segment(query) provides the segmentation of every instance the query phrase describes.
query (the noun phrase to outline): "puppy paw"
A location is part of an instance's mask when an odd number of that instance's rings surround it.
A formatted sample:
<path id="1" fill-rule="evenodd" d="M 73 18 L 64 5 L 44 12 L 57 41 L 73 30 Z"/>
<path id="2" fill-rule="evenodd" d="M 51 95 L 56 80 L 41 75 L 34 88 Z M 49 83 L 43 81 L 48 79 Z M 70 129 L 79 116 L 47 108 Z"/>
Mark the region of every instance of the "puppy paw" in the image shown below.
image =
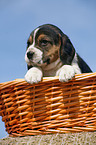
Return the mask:
<path id="1" fill-rule="evenodd" d="M 59 81 L 62 82 L 67 82 L 72 79 L 75 75 L 75 71 L 73 67 L 69 65 L 64 65 L 59 71 Z"/>
<path id="2" fill-rule="evenodd" d="M 42 72 L 39 68 L 33 67 L 32 68 L 28 70 L 25 76 L 25 81 L 26 81 L 31 84 L 37 83 L 41 81 L 42 80 L 42 76 L 43 76 Z"/>

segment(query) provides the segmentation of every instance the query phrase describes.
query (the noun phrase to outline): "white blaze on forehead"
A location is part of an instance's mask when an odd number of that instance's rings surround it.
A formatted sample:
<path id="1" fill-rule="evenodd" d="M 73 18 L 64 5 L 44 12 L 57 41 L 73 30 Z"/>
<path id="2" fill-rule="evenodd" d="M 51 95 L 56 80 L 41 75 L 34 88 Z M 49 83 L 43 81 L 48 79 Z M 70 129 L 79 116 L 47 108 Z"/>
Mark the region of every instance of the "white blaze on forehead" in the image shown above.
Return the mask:
<path id="1" fill-rule="evenodd" d="M 39 28 L 38 28 L 34 31 L 33 40 L 32 46 L 31 44 L 27 50 L 27 52 L 30 51 L 34 52 L 34 53 L 38 51 L 39 52 L 42 52 L 37 48 L 35 46 L 35 41 L 36 33 L 38 32 Z M 42 53 L 40 53 L 40 54 L 41 54 Z"/>
<path id="2" fill-rule="evenodd" d="M 33 42 L 32 46 L 36 45 L 35 44 L 35 40 L 36 34 L 38 32 L 39 28 L 38 28 L 36 29 L 35 29 L 33 37 Z"/>
<path id="3" fill-rule="evenodd" d="M 34 30 L 33 38 L 33 42 L 32 45 L 31 44 L 27 50 L 28 53 L 30 46 L 31 48 L 35 46 L 35 41 L 36 33 L 38 32 L 39 28 L 38 28 Z"/>
<path id="4" fill-rule="evenodd" d="M 42 59 L 43 52 L 37 48 L 35 46 L 35 41 L 36 35 L 39 29 L 38 27 L 37 29 L 35 29 L 33 36 L 33 41 L 32 45 L 29 46 L 26 52 L 25 56 L 25 60 L 27 63 L 27 64 L 31 65 L 31 63 L 38 63 L 38 62 L 42 63 L 43 62 Z M 30 51 L 34 53 L 34 54 L 32 58 L 32 61 L 29 60 L 27 56 L 27 53 Z"/>

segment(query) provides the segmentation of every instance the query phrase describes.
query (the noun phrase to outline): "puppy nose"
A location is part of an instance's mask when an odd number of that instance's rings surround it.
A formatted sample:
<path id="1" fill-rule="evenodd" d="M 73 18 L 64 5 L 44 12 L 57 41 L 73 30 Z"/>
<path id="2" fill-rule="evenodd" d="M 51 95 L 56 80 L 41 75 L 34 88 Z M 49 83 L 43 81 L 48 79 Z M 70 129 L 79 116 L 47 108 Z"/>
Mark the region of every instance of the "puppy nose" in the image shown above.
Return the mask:
<path id="1" fill-rule="evenodd" d="M 27 51 L 27 57 L 30 59 L 32 59 L 34 52 L 29 51 L 28 53 Z"/>

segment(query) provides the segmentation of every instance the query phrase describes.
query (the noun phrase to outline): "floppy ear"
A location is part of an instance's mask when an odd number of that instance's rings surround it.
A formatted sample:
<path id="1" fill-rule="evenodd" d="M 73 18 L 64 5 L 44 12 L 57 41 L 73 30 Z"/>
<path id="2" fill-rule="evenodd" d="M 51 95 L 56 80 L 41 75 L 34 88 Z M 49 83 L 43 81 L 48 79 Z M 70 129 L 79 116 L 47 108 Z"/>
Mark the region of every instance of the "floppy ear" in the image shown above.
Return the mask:
<path id="1" fill-rule="evenodd" d="M 63 64 L 67 64 L 70 65 L 71 64 L 75 54 L 75 50 L 69 38 L 64 34 L 63 35 L 61 38 L 61 42 L 60 53 L 60 58 Z"/>

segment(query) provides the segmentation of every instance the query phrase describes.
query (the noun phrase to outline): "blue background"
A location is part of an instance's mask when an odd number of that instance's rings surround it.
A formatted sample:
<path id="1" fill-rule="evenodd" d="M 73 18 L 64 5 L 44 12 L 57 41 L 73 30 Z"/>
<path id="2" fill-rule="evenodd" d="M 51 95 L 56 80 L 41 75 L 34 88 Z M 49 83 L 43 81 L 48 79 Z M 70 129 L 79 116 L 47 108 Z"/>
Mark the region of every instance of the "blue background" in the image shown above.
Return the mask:
<path id="1" fill-rule="evenodd" d="M 0 0 L 0 82 L 4 82 L 16 79 L 17 78 L 23 78 L 27 70 L 26 64 L 24 58 L 25 53 L 26 49 L 26 43 L 28 38 L 31 31 L 40 25 L 44 24 L 49 23 L 53 24 L 59 27 L 64 33 L 68 35 L 72 42 L 76 50 L 89 65 L 93 71 L 94 72 L 96 72 L 96 18 L 96 0 Z M 6 137 L 8 135 L 5 131 L 4 123 L 2 121 L 2 117 L 0 117 L 0 138 Z"/>

